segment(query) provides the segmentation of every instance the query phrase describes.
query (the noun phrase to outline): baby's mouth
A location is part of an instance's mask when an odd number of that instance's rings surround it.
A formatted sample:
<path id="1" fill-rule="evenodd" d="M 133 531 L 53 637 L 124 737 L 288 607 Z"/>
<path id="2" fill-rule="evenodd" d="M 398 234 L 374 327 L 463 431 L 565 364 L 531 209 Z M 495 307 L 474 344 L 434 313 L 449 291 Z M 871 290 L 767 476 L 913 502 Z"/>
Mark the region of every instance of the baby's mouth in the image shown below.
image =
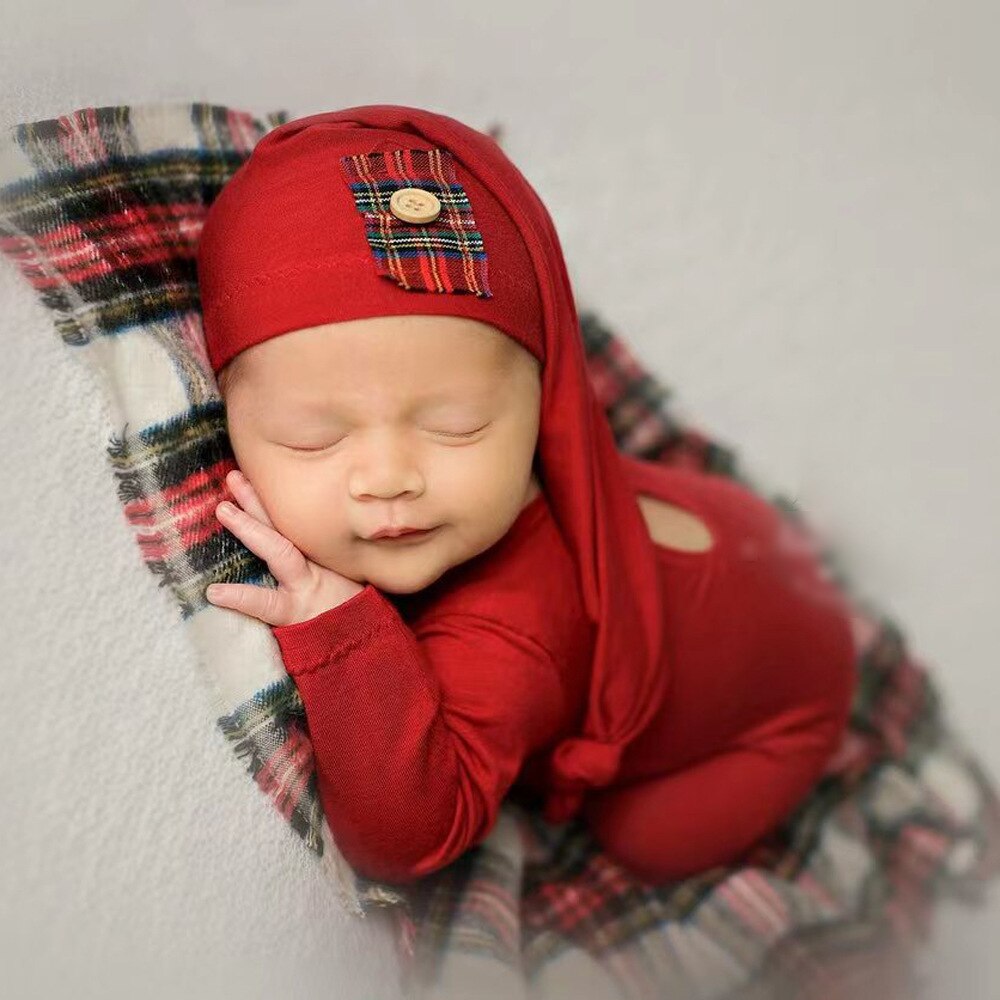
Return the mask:
<path id="1" fill-rule="evenodd" d="M 416 543 L 428 538 L 438 531 L 441 526 L 440 525 L 430 529 L 418 530 L 409 530 L 397 535 L 386 535 L 378 538 L 366 539 L 365 540 L 377 545 L 401 545 L 409 543 Z"/>

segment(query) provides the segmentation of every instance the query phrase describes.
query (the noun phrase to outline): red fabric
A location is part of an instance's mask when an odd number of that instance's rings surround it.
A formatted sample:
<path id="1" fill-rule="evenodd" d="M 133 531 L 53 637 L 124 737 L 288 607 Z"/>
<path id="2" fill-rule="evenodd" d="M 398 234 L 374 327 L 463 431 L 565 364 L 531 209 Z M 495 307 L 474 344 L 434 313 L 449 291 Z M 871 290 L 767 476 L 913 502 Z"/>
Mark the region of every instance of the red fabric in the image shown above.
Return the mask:
<path id="1" fill-rule="evenodd" d="M 574 579 L 574 568 L 543 493 L 525 507 L 509 530 L 493 547 L 448 571 L 429 588 L 411 595 L 387 595 L 370 584 L 348 601 L 308 621 L 273 628 L 284 663 L 302 696 L 314 752 L 319 795 L 336 844 L 354 868 L 371 878 L 403 884 L 450 863 L 490 832 L 503 798 L 528 757 L 578 729 L 586 706 L 593 638 Z"/>
<path id="2" fill-rule="evenodd" d="M 570 555 L 544 492 L 523 509 L 511 529 L 494 547 L 443 575 L 431 588 L 414 595 L 384 595 L 373 587 L 312 620 L 272 630 L 306 707 L 322 803 L 337 844 L 355 868 L 369 877 L 403 884 L 449 863 L 488 835 L 505 794 L 544 797 L 550 790 L 546 750 L 577 730 L 587 710 L 593 641 Z M 615 782 L 586 798 L 583 815 L 603 848 L 635 874 L 659 881 L 731 861 L 782 818 L 820 774 L 845 725 L 856 672 L 847 605 L 773 507 L 742 486 L 720 477 L 619 456 L 626 488 L 676 503 L 704 519 L 715 539 L 710 552 L 695 553 L 652 546 L 663 591 L 664 642 L 657 665 L 673 682 L 652 707 L 650 726 L 625 750 Z"/>
<path id="3" fill-rule="evenodd" d="M 364 317 L 418 313 L 459 315 L 493 324 L 544 362 L 543 315 L 532 258 L 516 224 L 476 171 L 491 172 L 506 162 L 492 140 L 456 123 L 467 145 L 473 137 L 476 169 L 469 169 L 445 147 L 448 119 L 405 108 L 377 106 L 309 116 L 291 121 L 266 133 L 211 204 L 199 239 L 197 264 L 204 332 L 210 362 L 215 373 L 239 351 L 289 331 Z M 462 224 L 474 221 L 485 251 L 484 260 L 441 260 L 441 254 L 418 252 L 390 266 L 369 244 L 366 227 L 379 231 L 387 244 L 407 234 L 425 234 L 426 227 L 401 221 L 390 212 L 384 190 L 380 197 L 383 209 L 367 218 L 358 209 L 352 185 L 360 175 L 370 182 L 359 194 L 375 192 L 379 180 L 434 173 L 444 186 L 451 168 L 469 204 L 468 212 L 443 212 L 432 226 L 455 246 L 465 246 L 470 236 Z M 442 170 L 420 165 L 417 150 L 441 149 Z M 413 286 L 401 288 L 391 270 L 402 270 Z M 470 287 L 483 291 L 477 295 L 461 286 L 463 276 Z"/>
<path id="4" fill-rule="evenodd" d="M 554 519 L 567 544 L 587 619 L 595 630 L 587 709 L 578 729 L 553 747 L 547 762 L 549 795 L 544 814 L 551 821 L 567 820 L 579 811 L 585 790 L 612 782 L 624 748 L 646 726 L 669 681 L 671 666 L 662 662 L 663 596 L 655 558 L 641 514 L 620 476 L 615 440 L 589 378 L 573 294 L 555 226 L 537 193 L 491 137 L 442 114 L 405 106 L 370 105 L 313 115 L 286 123 L 266 135 L 212 203 L 199 244 L 198 271 L 207 347 L 214 371 L 237 350 L 288 331 L 361 316 L 406 313 L 449 313 L 484 320 L 507 332 L 543 362 L 538 452 L 541 479 Z M 493 297 L 407 289 L 380 272 L 341 166 L 341 156 L 412 147 L 447 149 L 482 230 Z M 370 592 L 359 603 L 378 603 Z M 395 766 L 390 756 L 383 761 L 385 771 Z"/>
<path id="5" fill-rule="evenodd" d="M 595 791 L 584 804 L 584 819 L 603 849 L 634 874 L 655 883 L 684 878 L 720 865 L 732 864 L 769 832 L 810 792 L 838 748 L 847 723 L 858 675 L 850 605 L 840 588 L 822 572 L 822 562 L 804 534 L 761 497 L 732 480 L 688 469 L 671 469 L 622 456 L 635 492 L 658 497 L 700 516 L 715 539 L 709 552 L 692 552 L 655 547 L 666 597 L 664 662 L 672 665 L 670 688 L 649 727 L 626 750 L 615 787 Z"/>

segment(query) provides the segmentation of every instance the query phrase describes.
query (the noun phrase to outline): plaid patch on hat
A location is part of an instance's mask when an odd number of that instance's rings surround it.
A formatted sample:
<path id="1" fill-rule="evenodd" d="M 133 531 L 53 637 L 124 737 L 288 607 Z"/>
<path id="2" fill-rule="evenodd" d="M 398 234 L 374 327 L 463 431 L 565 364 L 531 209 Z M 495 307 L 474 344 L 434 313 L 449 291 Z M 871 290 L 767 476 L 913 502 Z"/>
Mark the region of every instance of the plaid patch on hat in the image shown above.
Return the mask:
<path id="1" fill-rule="evenodd" d="M 484 298 L 493 297 L 487 282 L 487 255 L 466 192 L 457 180 L 452 154 L 444 148 L 401 150 L 341 156 L 341 165 L 354 197 L 356 207 L 364 218 L 366 237 L 379 274 L 393 279 L 406 290 L 471 293 Z M 421 225 L 400 220 L 390 209 L 389 203 L 394 191 L 414 186 L 432 194 L 441 202 L 441 212 L 432 223 Z"/>

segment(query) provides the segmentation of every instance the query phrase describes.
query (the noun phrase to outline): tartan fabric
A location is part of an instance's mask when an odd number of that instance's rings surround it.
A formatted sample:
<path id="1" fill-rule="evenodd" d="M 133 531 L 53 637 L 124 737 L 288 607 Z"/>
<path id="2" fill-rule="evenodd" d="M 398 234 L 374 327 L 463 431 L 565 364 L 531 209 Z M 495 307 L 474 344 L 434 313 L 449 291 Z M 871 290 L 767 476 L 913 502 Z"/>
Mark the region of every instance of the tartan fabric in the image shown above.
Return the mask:
<path id="1" fill-rule="evenodd" d="M 432 998 L 483 996 L 670 998 L 828 1000 L 877 994 L 888 999 L 914 981 L 917 947 L 930 937 L 935 901 L 944 896 L 981 906 L 986 882 L 1000 873 L 1000 802 L 991 776 L 948 723 L 936 681 L 907 643 L 902 626 L 858 595 L 834 552 L 813 532 L 795 502 L 777 493 L 769 501 L 811 535 L 835 579 L 852 598 L 859 678 L 850 725 L 824 776 L 783 825 L 736 864 L 658 887 L 638 882 L 601 852 L 578 820 L 556 828 L 516 804 L 506 803 L 490 836 L 456 862 L 409 887 L 373 883 L 353 873 L 336 850 L 320 807 L 304 710 L 267 627 L 206 603 L 203 588 L 214 580 L 275 585 L 265 565 L 212 516 L 234 462 L 220 400 L 201 336 L 194 253 L 206 208 L 263 134 L 289 118 L 283 110 L 262 118 L 216 104 L 174 103 L 80 109 L 59 118 L 17 125 L 0 138 L 0 248 L 49 309 L 55 331 L 103 381 L 112 416 L 106 452 L 127 524 L 150 571 L 170 593 L 214 686 L 217 723 L 252 778 L 308 847 L 348 909 L 361 916 L 382 905 L 395 915 L 402 981 L 410 996 Z M 737 460 L 736 452 L 677 413 L 670 388 L 643 370 L 620 338 L 591 310 L 580 310 L 588 372 L 621 450 L 644 458 L 730 476 L 766 496 Z"/>
<path id="2" fill-rule="evenodd" d="M 392 278 L 405 289 L 447 293 L 469 292 L 482 297 L 492 297 L 487 282 L 487 256 L 467 194 L 457 179 L 452 154 L 446 148 L 406 149 L 345 156 L 340 160 L 343 173 L 351 188 L 356 207 L 364 219 L 366 238 L 379 274 Z M 430 224 L 418 225 L 400 220 L 390 211 L 389 201 L 395 191 L 406 187 L 417 187 L 435 194 L 441 204 L 440 216 Z"/>

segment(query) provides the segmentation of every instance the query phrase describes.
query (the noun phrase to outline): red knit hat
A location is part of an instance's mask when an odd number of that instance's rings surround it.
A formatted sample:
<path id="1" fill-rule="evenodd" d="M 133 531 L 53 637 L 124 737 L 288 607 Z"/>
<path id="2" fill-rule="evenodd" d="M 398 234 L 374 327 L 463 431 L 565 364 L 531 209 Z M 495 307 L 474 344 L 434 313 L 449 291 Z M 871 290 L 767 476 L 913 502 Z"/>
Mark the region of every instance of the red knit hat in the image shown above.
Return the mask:
<path id="1" fill-rule="evenodd" d="M 558 236 L 540 197 L 492 138 L 442 114 L 405 106 L 370 105 L 317 114 L 285 123 L 265 135 L 217 197 L 208 214 L 199 248 L 198 269 L 208 356 L 215 373 L 240 350 L 285 332 L 363 316 L 430 313 L 460 315 L 490 323 L 517 340 L 543 363 L 538 451 L 547 501 L 576 565 L 583 602 L 596 634 L 587 711 L 580 735 L 560 741 L 548 756 L 548 776 L 554 790 L 545 803 L 546 820 L 561 823 L 576 814 L 587 789 L 609 785 L 618 772 L 621 753 L 658 711 L 669 679 L 662 665 L 663 602 L 653 545 L 622 465 L 607 418 L 590 382 L 575 303 Z"/>
<path id="2" fill-rule="evenodd" d="M 410 131 L 354 123 L 327 114 L 289 122 L 267 133 L 221 191 L 208 212 L 199 245 L 198 272 L 208 357 L 215 373 L 244 348 L 286 332 L 356 318 L 404 314 L 449 314 L 477 319 L 498 327 L 544 362 L 541 307 L 531 258 L 515 224 L 487 187 L 446 149 Z M 434 213 L 430 221 L 413 222 Z"/>

